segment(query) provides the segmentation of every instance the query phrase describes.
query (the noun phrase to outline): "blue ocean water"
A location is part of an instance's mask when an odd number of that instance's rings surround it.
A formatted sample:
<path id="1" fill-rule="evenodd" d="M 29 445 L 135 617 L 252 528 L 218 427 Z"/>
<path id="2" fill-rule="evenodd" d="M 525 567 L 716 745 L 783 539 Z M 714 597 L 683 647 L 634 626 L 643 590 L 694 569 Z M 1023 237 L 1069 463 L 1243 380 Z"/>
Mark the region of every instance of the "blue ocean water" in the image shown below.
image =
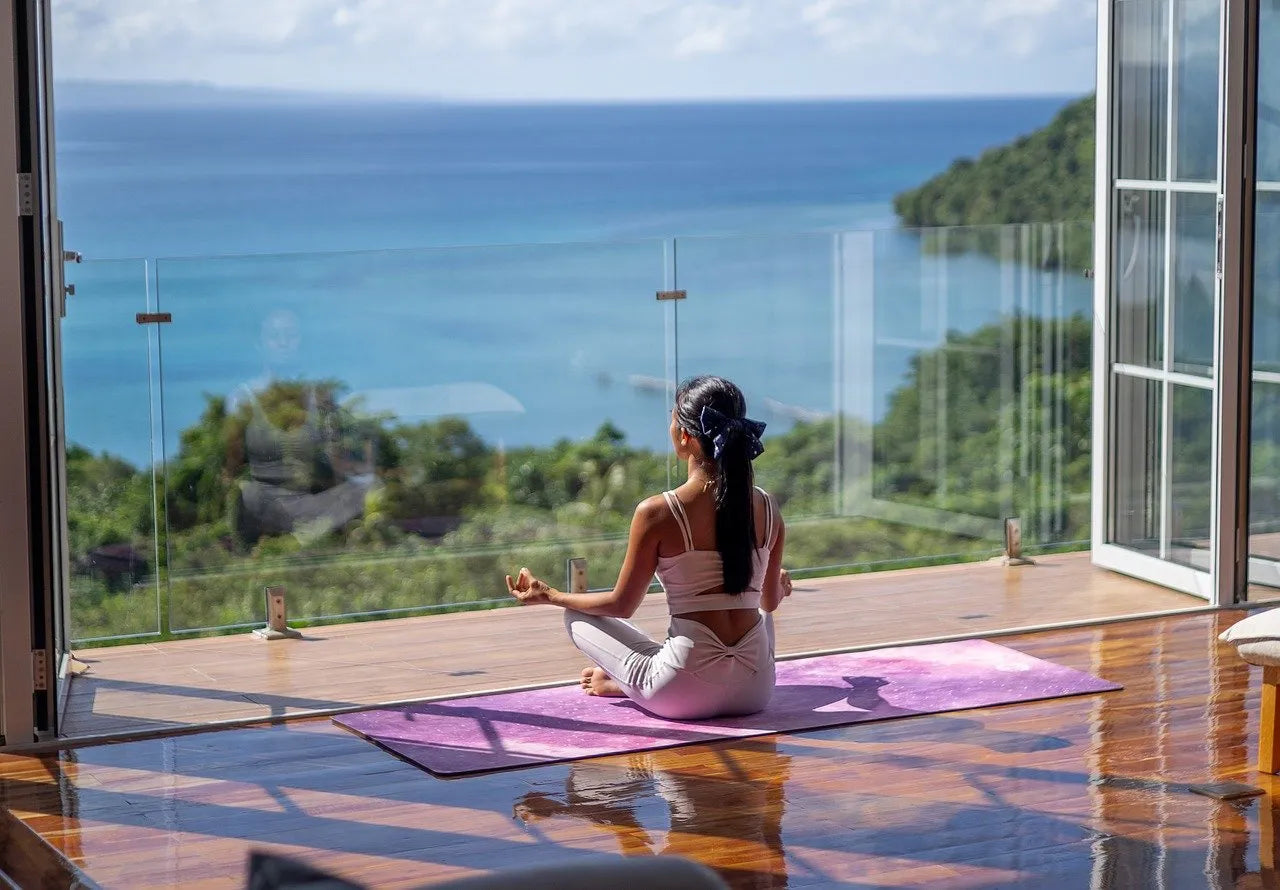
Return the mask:
<path id="1" fill-rule="evenodd" d="M 1066 99 L 522 106 L 381 103 L 192 107 L 62 104 L 57 123 L 59 202 L 68 245 L 88 258 L 68 274 L 78 286 L 63 330 L 68 439 L 142 463 L 172 455 L 209 396 L 240 398 L 274 377 L 339 378 L 366 408 L 414 419 L 461 413 L 490 440 L 519 445 L 587 435 L 608 419 L 641 444 L 660 447 L 665 437 L 665 380 L 709 370 L 738 378 L 772 430 L 856 404 L 875 415 L 901 380 L 912 352 L 938 342 L 948 329 L 972 329 L 1012 310 L 1062 312 L 1088 305 L 1088 284 L 1049 273 L 1028 276 L 986 256 L 928 254 L 916 234 L 897 230 L 890 199 L 950 164 L 1046 124 Z M 849 355 L 849 330 L 870 327 L 871 364 Z M 848 399 L 854 366 L 872 370 L 867 398 Z M 159 309 L 173 314 L 169 325 L 140 327 L 134 313 Z M 679 306 L 655 301 L 655 291 L 680 287 L 689 295 Z"/>

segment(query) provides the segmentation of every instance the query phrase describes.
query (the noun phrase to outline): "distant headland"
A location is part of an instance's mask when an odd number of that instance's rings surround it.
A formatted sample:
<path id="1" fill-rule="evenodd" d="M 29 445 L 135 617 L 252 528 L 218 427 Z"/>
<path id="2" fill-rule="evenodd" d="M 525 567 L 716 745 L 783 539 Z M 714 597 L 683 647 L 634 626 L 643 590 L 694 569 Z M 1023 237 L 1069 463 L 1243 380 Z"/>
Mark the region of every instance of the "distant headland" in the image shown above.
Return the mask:
<path id="1" fill-rule="evenodd" d="M 1066 105 L 1048 125 L 1003 146 L 987 150 L 976 159 L 960 157 L 948 169 L 918 187 L 896 195 L 893 207 L 905 227 L 999 225 L 1015 223 L 1066 222 L 1085 222 L 1093 220 L 1094 196 L 1095 97 L 1089 96 Z"/>

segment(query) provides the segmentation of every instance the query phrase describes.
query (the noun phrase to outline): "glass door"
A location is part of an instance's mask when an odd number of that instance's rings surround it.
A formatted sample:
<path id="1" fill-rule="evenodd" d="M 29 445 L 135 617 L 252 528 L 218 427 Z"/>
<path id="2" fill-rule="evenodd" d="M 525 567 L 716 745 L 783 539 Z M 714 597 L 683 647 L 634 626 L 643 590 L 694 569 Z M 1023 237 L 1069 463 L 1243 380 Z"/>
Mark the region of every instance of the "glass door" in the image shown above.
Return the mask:
<path id="1" fill-rule="evenodd" d="M 34 55 L 29 64 L 32 138 L 35 156 L 31 165 L 41 197 L 35 222 L 40 235 L 42 266 L 38 273 L 42 281 L 46 319 L 48 390 L 46 403 L 50 430 L 47 458 L 53 484 L 49 502 L 52 537 L 50 542 L 51 574 L 46 623 L 50 635 L 48 684 L 51 695 L 50 709 L 54 723 L 48 728 L 55 731 L 61 722 L 69 677 L 75 666 L 70 650 L 70 561 L 66 506 L 67 477 L 63 378 L 62 321 L 65 317 L 68 292 L 63 264 L 80 256 L 64 250 L 63 231 L 57 204 L 52 26 L 52 4 L 47 0 L 39 0 L 27 6 Z"/>
<path id="2" fill-rule="evenodd" d="M 56 668 L 51 673 L 57 693 L 56 706 L 59 721 L 65 700 L 63 681 L 70 664 L 70 566 L 66 510 L 66 464 L 65 417 L 62 395 L 63 389 L 62 320 L 66 315 L 67 286 L 64 271 L 64 263 L 73 256 L 78 263 L 79 255 L 64 251 L 62 226 L 57 207 L 53 74 L 52 69 L 51 2 L 34 3 L 37 34 L 35 68 L 38 80 L 34 93 L 38 110 L 37 120 L 39 153 L 38 167 L 44 198 L 42 225 L 44 230 L 46 302 L 49 313 L 49 408 L 54 435 L 49 436 L 54 487 L 52 500 L 54 537 L 52 551 L 54 568 L 53 603 L 51 618 L 53 649 L 57 656 Z"/>
<path id="3" fill-rule="evenodd" d="M 1216 456 L 1213 433 L 1218 311 L 1222 295 L 1218 240 L 1222 195 L 1221 109 L 1223 8 L 1219 0 L 1116 0 L 1111 5 L 1109 66 L 1100 80 L 1109 96 L 1109 142 L 1098 139 L 1106 190 L 1099 192 L 1100 226 L 1109 247 L 1105 273 L 1099 276 L 1095 310 L 1107 323 L 1095 363 L 1095 401 L 1105 412 L 1095 430 L 1095 453 L 1105 456 L 1094 472 L 1094 555 L 1101 565 L 1204 596 L 1209 596 Z"/>
<path id="4" fill-rule="evenodd" d="M 1249 599 L 1273 599 L 1280 595 L 1280 255 L 1273 249 L 1280 235 L 1280 57 L 1280 1 L 1262 0 L 1258 13 L 1258 39 L 1257 126 L 1254 262 L 1253 378 L 1249 542 Z"/>

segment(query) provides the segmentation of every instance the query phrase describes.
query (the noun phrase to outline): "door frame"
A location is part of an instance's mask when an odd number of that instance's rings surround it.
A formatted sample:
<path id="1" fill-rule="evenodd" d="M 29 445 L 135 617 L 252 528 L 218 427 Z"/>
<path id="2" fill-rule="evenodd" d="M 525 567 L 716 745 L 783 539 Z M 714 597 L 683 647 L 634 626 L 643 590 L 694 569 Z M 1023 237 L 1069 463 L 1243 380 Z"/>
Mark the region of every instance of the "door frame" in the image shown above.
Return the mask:
<path id="1" fill-rule="evenodd" d="M 1204 598 L 1216 606 L 1240 602 L 1248 582 L 1248 493 L 1252 378 L 1253 158 L 1244 148 L 1253 146 L 1256 117 L 1257 0 L 1224 0 L 1220 4 L 1218 111 L 1218 172 L 1214 191 L 1218 199 L 1218 243 L 1214 314 L 1214 367 L 1208 388 L 1212 394 L 1212 431 L 1209 546 L 1203 566 L 1182 565 L 1111 543 L 1110 508 L 1116 455 L 1111 451 L 1116 359 L 1112 311 L 1112 247 L 1116 214 L 1112 112 L 1112 77 L 1114 58 L 1114 0 L 1099 0 L 1095 196 L 1095 256 L 1093 405 L 1092 556 L 1097 565 Z M 1168 365 L 1163 371 L 1129 376 L 1158 378 L 1169 393 L 1174 373 Z M 1160 472 L 1162 488 L 1169 486 L 1168 435 L 1162 432 L 1165 442 Z M 1166 164 L 1166 196 L 1188 192 L 1179 188 Z M 1170 60 L 1174 57 L 1172 7 L 1170 0 Z M 1171 201 L 1166 203 L 1166 231 L 1173 225 Z M 1167 429 L 1171 415 L 1167 398 L 1161 410 Z M 1172 60 L 1167 73 L 1172 107 Z M 1163 259 L 1167 269 L 1173 260 L 1167 251 Z M 1165 127 L 1174 127 L 1172 115 L 1166 116 Z M 1173 299 L 1166 286 L 1166 306 Z"/>
<path id="2" fill-rule="evenodd" d="M 0 17 L 10 25 L 0 31 L 0 169 L 12 171 L 0 176 L 0 204 L 14 210 L 0 215 L 0 431 L 0 576 L 0 745 L 15 746 L 54 738 L 57 730 L 57 675 L 61 661 L 58 640 L 65 562 L 61 454 L 60 400 L 56 391 L 58 319 L 61 307 L 60 270 L 61 249 L 53 206 L 53 143 L 48 41 L 49 0 L 0 0 Z"/>
<path id="3" fill-rule="evenodd" d="M 0 214 L 0 493 L 0 584 L 0 742 L 8 746 L 34 741 L 36 705 L 33 697 L 32 610 L 34 583 L 31 473 L 29 461 L 27 359 L 23 234 L 19 213 L 19 180 L 16 174 L 20 169 L 17 94 L 18 49 L 15 38 L 15 5 L 24 0 L 0 0 L 0 20 L 12 26 L 0 30 L 0 170 L 11 171 L 0 177 L 0 207 L 13 209 Z"/>
<path id="4" fill-rule="evenodd" d="M 1230 605 L 1246 600 L 1250 576 L 1263 566 L 1254 564 L 1249 555 L 1252 430 L 1255 248 L 1257 118 L 1259 34 L 1258 27 L 1261 0 L 1226 0 L 1223 20 L 1222 139 L 1223 214 L 1220 228 L 1221 294 L 1216 321 L 1218 384 L 1214 406 L 1215 455 L 1214 536 L 1219 544 L 1213 548 L 1211 570 L 1215 581 L 1212 601 L 1217 605 Z"/>
<path id="5" fill-rule="evenodd" d="M 24 0 L 15 7 L 15 31 L 19 39 L 16 102 L 21 170 L 30 174 L 31 194 L 30 213 L 22 218 L 25 244 L 23 260 L 27 282 L 27 322 L 29 425 L 33 530 L 32 653 L 44 653 L 44 689 L 38 683 L 33 691 L 36 740 L 56 737 L 64 688 L 60 681 L 68 663 L 65 641 L 68 569 L 65 470 L 65 443 L 61 391 L 61 319 L 65 314 L 61 226 L 56 212 L 56 197 L 51 26 L 53 0 Z"/>

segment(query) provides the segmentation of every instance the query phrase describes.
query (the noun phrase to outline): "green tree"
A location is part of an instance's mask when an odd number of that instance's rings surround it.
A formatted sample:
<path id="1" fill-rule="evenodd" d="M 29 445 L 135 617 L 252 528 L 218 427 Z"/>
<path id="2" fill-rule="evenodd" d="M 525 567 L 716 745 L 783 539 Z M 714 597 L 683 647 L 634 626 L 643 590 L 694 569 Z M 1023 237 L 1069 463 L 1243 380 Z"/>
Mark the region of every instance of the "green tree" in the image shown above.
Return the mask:
<path id="1" fill-rule="evenodd" d="M 389 518 L 404 520 L 425 517 L 454 517 L 486 501 L 485 486 L 495 468 L 496 454 L 470 427 L 464 419 L 444 418 L 439 420 L 417 424 L 394 423 L 387 434 L 388 449 L 378 471 L 386 490 L 380 496 L 379 504 Z"/>
<path id="2" fill-rule="evenodd" d="M 96 455 L 76 444 L 67 447 L 67 530 L 73 562 L 83 562 L 91 552 L 103 547 L 129 546 L 144 555 L 155 536 L 155 504 L 152 500 L 151 476 L 139 470 L 127 461 L 104 453 Z"/>
<path id="3" fill-rule="evenodd" d="M 1095 129 L 1096 105 L 1093 95 L 1068 104 L 1048 125 L 1007 145 L 987 150 L 978 159 L 958 158 L 948 169 L 918 187 L 895 196 L 894 209 L 906 227 L 974 227 L 1029 223 L 1087 222 L 1093 220 Z M 1092 244 L 1088 238 L 1078 237 L 1048 246 L 1035 260 L 1039 265 L 1086 269 L 1092 266 Z M 949 250 L 977 249 L 998 255 L 1002 248 L 998 231 L 948 232 L 946 245 Z M 930 243 L 936 250 L 942 243 L 935 232 Z"/>
<path id="4" fill-rule="evenodd" d="M 1016 317 L 966 334 L 951 333 L 944 346 L 915 355 L 906 382 L 892 395 L 886 415 L 874 430 L 874 485 L 878 496 L 971 515 L 999 518 L 1009 510 L 1027 520 L 1046 515 L 1037 497 L 1051 473 L 1055 485 L 1060 472 L 1068 503 L 1054 506 L 1046 528 L 1026 527 L 1027 533 L 1058 540 L 1082 537 L 1087 529 L 1087 513 L 1070 506 L 1088 498 L 1091 406 L 1090 379 L 1092 330 L 1088 320 L 1077 315 L 1063 321 Z M 1009 373 L 1006 358 L 1017 355 L 1019 367 L 1033 370 Z"/>

